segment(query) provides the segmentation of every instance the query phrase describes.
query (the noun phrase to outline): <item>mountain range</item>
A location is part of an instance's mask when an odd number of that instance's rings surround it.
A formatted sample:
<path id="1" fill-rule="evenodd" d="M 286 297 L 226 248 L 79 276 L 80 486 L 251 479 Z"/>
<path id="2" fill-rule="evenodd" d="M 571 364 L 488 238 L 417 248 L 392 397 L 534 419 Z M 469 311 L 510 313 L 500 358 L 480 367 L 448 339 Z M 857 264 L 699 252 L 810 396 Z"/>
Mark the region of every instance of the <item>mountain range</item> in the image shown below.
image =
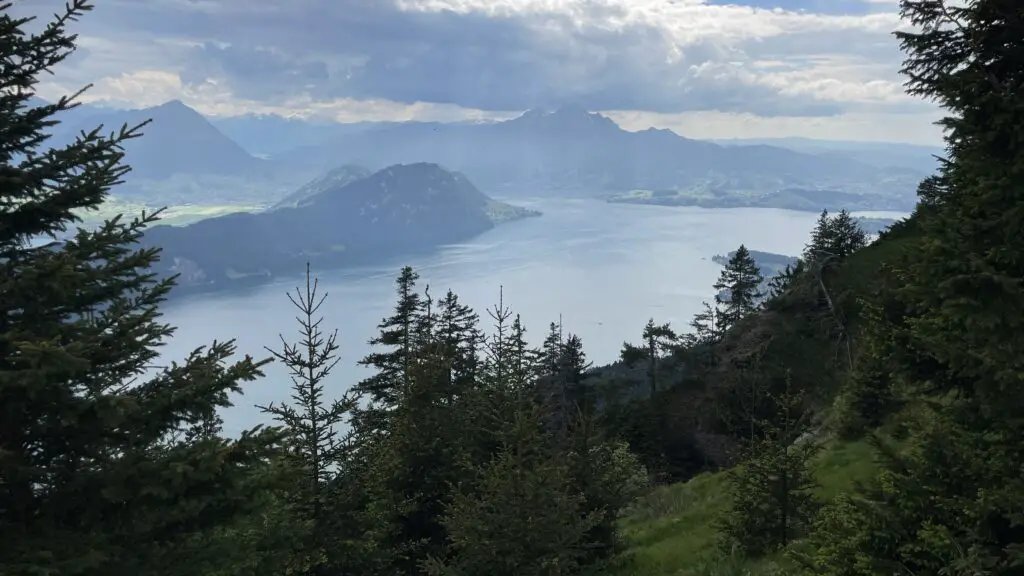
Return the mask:
<path id="1" fill-rule="evenodd" d="M 323 170 L 339 158 L 369 166 L 414 161 L 431 161 L 462 172 L 488 190 L 500 190 L 508 194 L 559 191 L 563 193 L 612 194 L 635 189 L 683 189 L 711 185 L 739 190 L 766 191 L 782 188 L 835 189 L 850 193 L 881 194 L 911 194 L 921 175 L 914 170 L 900 167 L 880 168 L 849 158 L 801 153 L 786 148 L 764 145 L 722 146 L 714 143 L 689 139 L 668 130 L 650 129 L 638 132 L 625 131 L 607 117 L 575 107 L 563 107 L 553 111 L 531 110 L 509 121 L 474 124 L 410 123 L 377 126 L 337 137 L 327 143 L 300 147 L 275 158 L 289 166 Z"/>
<path id="2" fill-rule="evenodd" d="M 917 182 L 929 172 L 926 155 L 915 149 L 907 154 L 871 153 L 869 144 L 855 150 L 827 143 L 818 148 L 787 143 L 719 143 L 690 139 L 663 128 L 628 132 L 606 117 L 571 105 L 552 110 L 534 109 L 507 121 L 447 123 L 427 122 L 328 124 L 263 115 L 209 120 L 179 101 L 172 101 L 153 108 L 126 111 L 81 107 L 56 135 L 58 142 L 102 122 L 107 131 L 152 117 L 144 137 L 125 146 L 133 172 L 123 192 L 164 202 L 170 194 L 175 202 L 258 202 L 270 205 L 318 175 L 343 165 L 361 165 L 372 171 L 396 164 L 431 162 L 462 173 L 487 192 L 510 196 L 518 195 L 569 194 L 607 197 L 635 190 L 673 190 L 685 194 L 706 189 L 740 195 L 738 199 L 786 190 L 854 194 L 867 199 L 887 197 L 886 209 L 896 202 L 912 206 Z M 894 165 L 884 165 L 886 156 L 895 159 Z"/>

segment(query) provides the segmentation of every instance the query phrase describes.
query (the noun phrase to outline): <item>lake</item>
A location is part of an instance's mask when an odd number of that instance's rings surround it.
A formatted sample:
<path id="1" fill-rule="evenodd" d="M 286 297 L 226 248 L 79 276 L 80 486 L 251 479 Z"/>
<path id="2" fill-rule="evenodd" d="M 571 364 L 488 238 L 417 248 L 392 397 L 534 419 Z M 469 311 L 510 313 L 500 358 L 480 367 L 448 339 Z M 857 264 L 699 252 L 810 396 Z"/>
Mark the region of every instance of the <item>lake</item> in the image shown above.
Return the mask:
<path id="1" fill-rule="evenodd" d="M 325 327 L 338 328 L 341 359 L 326 387 L 337 395 L 368 373 L 355 364 L 370 349 L 366 343 L 382 318 L 390 315 L 395 301 L 394 280 L 402 266 L 409 265 L 419 271 L 421 287 L 430 284 L 432 297 L 439 298 L 450 288 L 478 312 L 486 325 L 490 320 L 484 309 L 494 305 L 503 289 L 505 304 L 521 315 L 533 344 L 540 344 L 549 323 L 561 317 L 565 331 L 580 335 L 589 359 L 599 365 L 615 360 L 624 340 L 637 341 L 647 320 L 668 321 L 681 330 L 714 292 L 711 287 L 722 269 L 710 257 L 729 252 L 743 243 L 752 250 L 799 255 L 818 216 L 814 213 L 769 209 L 711 209 L 611 204 L 596 200 L 517 200 L 513 202 L 543 211 L 544 216 L 505 224 L 464 244 L 448 246 L 429 256 L 417 256 L 372 267 L 334 271 L 314 271 L 329 299 L 322 309 Z M 216 340 L 236 339 L 239 353 L 259 358 L 267 356 L 264 345 L 280 349 L 279 333 L 292 341 L 298 337 L 295 310 L 285 294 L 302 280 L 298 276 L 240 294 L 199 295 L 176 300 L 165 307 L 165 320 L 179 329 L 162 351 L 164 360 L 181 360 L 193 349 Z M 291 384 L 282 366 L 271 364 L 265 379 L 251 384 L 225 415 L 226 430 L 233 433 L 261 422 L 263 417 L 253 405 L 288 399 Z M 861 212 L 854 215 L 899 218 L 907 214 L 884 212 Z"/>

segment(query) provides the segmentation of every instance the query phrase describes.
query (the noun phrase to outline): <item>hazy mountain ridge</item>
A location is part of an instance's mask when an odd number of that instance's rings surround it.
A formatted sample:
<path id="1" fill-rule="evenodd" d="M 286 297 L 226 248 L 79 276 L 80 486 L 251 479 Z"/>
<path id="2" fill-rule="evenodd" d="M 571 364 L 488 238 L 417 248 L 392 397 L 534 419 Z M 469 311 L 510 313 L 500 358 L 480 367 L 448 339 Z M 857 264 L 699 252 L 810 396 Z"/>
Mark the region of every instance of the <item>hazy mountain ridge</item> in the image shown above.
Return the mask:
<path id="1" fill-rule="evenodd" d="M 728 191 L 740 205 L 757 206 L 761 196 L 789 189 L 817 192 L 822 198 L 835 193 L 855 194 L 862 208 L 889 209 L 913 202 L 916 184 L 928 171 L 900 166 L 881 168 L 836 150 L 815 153 L 759 143 L 728 145 L 686 138 L 668 130 L 625 131 L 607 117 L 570 105 L 552 111 L 532 110 L 510 120 L 490 122 L 364 122 L 352 124 L 328 124 L 274 116 L 253 116 L 208 119 L 177 100 L 153 108 L 125 111 L 107 111 L 76 119 L 77 124 L 63 131 L 65 135 L 103 123 L 108 131 L 152 117 L 144 139 L 129 143 L 127 160 L 134 169 L 122 194 L 169 196 L 176 202 L 206 202 L 209 195 L 220 201 L 273 203 L 300 184 L 341 164 L 358 164 L 374 170 L 396 164 L 432 162 L 463 173 L 484 189 L 506 195 L 547 193 L 609 196 L 637 189 L 676 191 L 685 196 L 708 189 Z M 248 143 L 249 152 L 216 127 L 220 126 Z M 812 195 L 807 210 L 831 206 Z M 252 150 L 279 151 L 268 159 L 256 158 Z M 288 142 L 304 144 L 284 152 Z"/>
<path id="2" fill-rule="evenodd" d="M 760 144 L 785 148 L 808 154 L 851 158 L 870 165 L 894 169 L 902 168 L 931 173 L 939 164 L 934 156 L 945 156 L 945 150 L 938 146 L 891 142 L 875 142 L 813 139 L 797 137 L 778 137 L 780 138 L 718 139 L 712 141 L 725 146 L 739 146 Z"/>
<path id="3" fill-rule="evenodd" d="M 465 177 L 429 163 L 394 165 L 362 178 L 321 188 L 316 194 L 306 197 L 299 205 L 257 213 L 239 213 L 206 219 L 183 227 L 159 226 L 150 229 L 143 238 L 144 245 L 163 247 L 161 266 L 164 274 L 180 274 L 180 292 L 219 289 L 263 283 L 275 277 L 300 273 L 307 259 L 321 269 L 376 263 L 399 255 L 431 250 L 441 245 L 464 241 L 494 227 L 490 212 L 497 202 L 482 193 Z M 537 213 L 504 205 L 523 218 Z"/>
<path id="4" fill-rule="evenodd" d="M 606 117 L 574 107 L 564 107 L 552 112 L 532 110 L 512 120 L 479 125 L 428 123 L 410 123 L 379 126 L 334 139 L 329 145 L 297 149 L 276 158 L 284 164 L 303 168 L 320 167 L 340 156 L 367 166 L 414 161 L 435 162 L 463 172 L 485 188 L 511 191 L 564 190 L 610 194 L 636 188 L 683 189 L 709 184 L 762 192 L 797 186 L 811 189 L 838 188 L 850 193 L 904 194 L 911 197 L 919 175 L 907 176 L 904 170 L 887 171 L 852 159 L 806 154 L 785 148 L 764 145 L 728 146 L 686 138 L 667 130 L 625 131 Z"/>

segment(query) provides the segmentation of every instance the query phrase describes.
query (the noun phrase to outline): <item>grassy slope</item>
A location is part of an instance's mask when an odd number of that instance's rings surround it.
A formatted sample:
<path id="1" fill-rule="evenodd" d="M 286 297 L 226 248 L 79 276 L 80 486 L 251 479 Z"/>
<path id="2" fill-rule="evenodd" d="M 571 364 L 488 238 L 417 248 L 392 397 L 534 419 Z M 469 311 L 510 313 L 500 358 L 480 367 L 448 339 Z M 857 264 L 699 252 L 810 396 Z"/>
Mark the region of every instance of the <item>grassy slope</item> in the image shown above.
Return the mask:
<path id="1" fill-rule="evenodd" d="M 236 212 L 245 212 L 258 211 L 264 207 L 257 205 L 225 204 L 187 204 L 167 206 L 161 215 L 161 224 L 180 226 L 208 218 Z M 104 220 L 111 219 L 119 214 L 128 219 L 139 215 L 143 211 L 152 212 L 156 209 L 140 202 L 114 197 L 110 197 L 98 210 L 80 213 L 83 220 L 82 226 L 88 228 L 100 225 Z"/>
<path id="2" fill-rule="evenodd" d="M 786 566 L 784 557 L 772 557 L 746 562 L 724 559 L 717 554 L 715 520 L 729 505 L 725 473 L 702 474 L 686 483 L 658 488 L 640 501 L 624 520 L 624 530 L 633 558 L 633 564 L 623 571 L 623 576 L 688 576 L 724 574 L 747 569 L 752 576 L 769 573 L 773 566 Z M 876 471 L 870 447 L 864 442 L 849 443 L 831 442 L 825 446 L 814 464 L 820 485 L 819 497 L 827 501 L 843 491 L 851 490 L 855 482 L 868 480 Z"/>
<path id="3" fill-rule="evenodd" d="M 182 226 L 204 219 L 239 212 L 257 212 L 267 207 L 263 205 L 250 204 L 185 204 L 167 206 L 161 215 L 160 224 Z M 110 197 L 97 211 L 84 212 L 79 215 L 83 218 L 82 227 L 89 228 L 99 226 L 104 221 L 121 214 L 126 219 L 138 216 L 144 210 L 150 213 L 156 209 L 141 202 L 114 197 Z M 528 217 L 539 216 L 539 212 L 525 208 L 491 200 L 486 207 L 487 215 L 497 224 L 517 220 Z"/>
<path id="4" fill-rule="evenodd" d="M 785 574 L 786 561 L 781 555 L 748 562 L 721 557 L 716 548 L 716 518 L 729 506 L 725 473 L 699 475 L 688 482 L 658 488 L 635 505 L 623 521 L 624 531 L 634 559 L 633 564 L 622 572 L 623 576 L 698 575 L 704 576 L 741 574 L 755 576 L 771 574 L 774 567 L 782 567 Z M 830 291 L 849 308 L 851 330 L 856 345 L 861 327 L 858 321 L 856 300 L 875 290 L 883 264 L 895 262 L 898 254 L 908 250 L 913 254 L 913 246 L 918 240 L 916 223 L 912 220 L 897 225 L 883 238 L 850 258 L 830 281 Z M 823 502 L 853 488 L 855 482 L 868 480 L 875 474 L 876 467 L 871 448 L 864 442 L 845 443 L 832 441 L 825 445 L 816 460 L 816 476 L 820 485 L 819 495 Z M 807 340 L 792 340 L 788 345 L 807 351 L 815 350 Z M 827 385 L 830 397 L 845 379 L 845 371 L 841 371 L 832 385 Z M 778 317 L 764 322 L 778 323 Z"/>

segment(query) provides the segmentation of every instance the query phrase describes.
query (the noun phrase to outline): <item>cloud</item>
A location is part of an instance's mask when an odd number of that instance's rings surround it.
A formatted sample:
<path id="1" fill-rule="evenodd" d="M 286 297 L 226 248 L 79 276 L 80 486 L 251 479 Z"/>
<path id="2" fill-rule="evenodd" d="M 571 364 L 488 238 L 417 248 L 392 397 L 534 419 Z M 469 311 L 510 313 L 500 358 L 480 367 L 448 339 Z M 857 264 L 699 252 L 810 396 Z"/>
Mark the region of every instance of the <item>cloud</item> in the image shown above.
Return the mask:
<path id="1" fill-rule="evenodd" d="M 61 72 L 61 85 L 103 80 L 106 92 L 124 91 L 121 99 L 137 102 L 177 91 L 182 99 L 226 110 L 229 102 L 279 109 L 312 104 L 374 102 L 417 107 L 421 111 L 467 109 L 478 115 L 572 102 L 597 110 L 627 110 L 658 114 L 720 113 L 740 117 L 824 117 L 851 114 L 924 114 L 932 109 L 904 95 L 897 71 L 900 55 L 890 32 L 902 25 L 891 0 L 777 0 L 783 7 L 698 0 L 301 0 L 253 2 L 249 0 L 106 0 L 79 24 L 83 49 Z M 147 74 L 166 74 L 149 93 L 138 82 Z M 53 0 L 37 0 L 32 6 L 57 5 Z"/>

